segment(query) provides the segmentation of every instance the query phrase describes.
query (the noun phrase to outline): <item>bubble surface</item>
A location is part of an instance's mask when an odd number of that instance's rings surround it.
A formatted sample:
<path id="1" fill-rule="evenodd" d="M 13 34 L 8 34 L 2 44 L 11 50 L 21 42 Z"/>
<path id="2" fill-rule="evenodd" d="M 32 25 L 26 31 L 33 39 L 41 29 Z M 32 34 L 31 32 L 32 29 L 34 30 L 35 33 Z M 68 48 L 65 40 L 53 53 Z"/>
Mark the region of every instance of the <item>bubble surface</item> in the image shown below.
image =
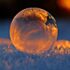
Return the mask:
<path id="1" fill-rule="evenodd" d="M 52 15 L 48 12 L 42 9 L 38 8 L 27 8 L 21 11 L 16 15 L 12 21 L 10 28 L 10 37 L 12 42 L 16 49 L 22 52 L 28 53 L 31 54 L 40 54 L 48 50 L 49 50 L 49 49 L 56 40 L 57 39 L 58 31 L 56 23 L 56 21 Z"/>

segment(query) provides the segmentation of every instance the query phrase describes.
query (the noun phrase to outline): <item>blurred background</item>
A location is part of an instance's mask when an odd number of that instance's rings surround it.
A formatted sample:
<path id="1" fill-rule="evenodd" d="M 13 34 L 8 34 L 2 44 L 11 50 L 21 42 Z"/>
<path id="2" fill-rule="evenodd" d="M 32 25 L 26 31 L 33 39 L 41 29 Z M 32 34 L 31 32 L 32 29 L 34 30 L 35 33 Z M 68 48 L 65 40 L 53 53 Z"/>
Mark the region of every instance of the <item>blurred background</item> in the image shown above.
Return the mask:
<path id="1" fill-rule="evenodd" d="M 3 19 L 9 18 L 13 18 L 15 14 L 19 12 L 21 10 L 28 7 L 39 7 L 49 11 L 50 13 L 54 15 L 54 17 L 65 18 L 66 18 L 70 17 L 70 0 L 0 0 L 0 18 Z"/>
<path id="2" fill-rule="evenodd" d="M 70 17 L 70 0 L 0 0 L 0 37 L 9 37 L 9 30 L 10 24 L 13 18 L 17 13 L 23 9 L 30 7 L 38 7 L 44 9 L 48 11 L 54 16 L 57 21 L 57 24 L 59 29 L 59 33 L 58 37 L 59 35 L 58 39 L 65 39 L 70 40 L 70 30 L 69 32 L 70 28 L 70 19 L 69 21 Z M 4 31 L 5 30 L 7 31 Z"/>

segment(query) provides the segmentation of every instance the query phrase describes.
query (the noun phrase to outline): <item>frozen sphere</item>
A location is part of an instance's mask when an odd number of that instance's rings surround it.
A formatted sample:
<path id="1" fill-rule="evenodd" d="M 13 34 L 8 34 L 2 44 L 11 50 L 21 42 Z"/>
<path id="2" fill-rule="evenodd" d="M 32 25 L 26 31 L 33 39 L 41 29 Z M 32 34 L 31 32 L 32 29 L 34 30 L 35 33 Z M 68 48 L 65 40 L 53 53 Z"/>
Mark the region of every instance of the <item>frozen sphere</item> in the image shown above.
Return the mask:
<path id="1" fill-rule="evenodd" d="M 27 8 L 23 10 L 18 13 L 14 18 L 11 24 L 10 29 L 10 36 L 12 43 L 16 49 L 22 52 L 30 54 L 39 54 L 44 53 L 44 52 L 49 50 L 49 49 L 53 44 L 56 40 L 57 38 L 58 31 L 55 19 L 54 18 L 50 13 L 42 9 L 38 8 Z"/>

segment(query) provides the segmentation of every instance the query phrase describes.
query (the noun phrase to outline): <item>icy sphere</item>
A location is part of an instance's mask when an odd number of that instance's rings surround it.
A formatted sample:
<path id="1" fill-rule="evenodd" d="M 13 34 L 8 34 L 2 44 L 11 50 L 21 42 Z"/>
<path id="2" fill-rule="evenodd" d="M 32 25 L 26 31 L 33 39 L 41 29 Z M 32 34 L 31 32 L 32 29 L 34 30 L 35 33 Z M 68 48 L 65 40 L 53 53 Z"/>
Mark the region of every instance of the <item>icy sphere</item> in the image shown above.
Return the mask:
<path id="1" fill-rule="evenodd" d="M 44 53 L 44 52 L 49 50 L 49 49 L 53 44 L 56 40 L 57 38 L 58 31 L 55 19 L 54 18 L 50 13 L 42 9 L 38 8 L 27 8 L 23 10 L 18 13 L 14 18 L 11 24 L 10 29 L 10 36 L 12 43 L 17 50 L 25 53 L 32 54 L 39 54 Z"/>

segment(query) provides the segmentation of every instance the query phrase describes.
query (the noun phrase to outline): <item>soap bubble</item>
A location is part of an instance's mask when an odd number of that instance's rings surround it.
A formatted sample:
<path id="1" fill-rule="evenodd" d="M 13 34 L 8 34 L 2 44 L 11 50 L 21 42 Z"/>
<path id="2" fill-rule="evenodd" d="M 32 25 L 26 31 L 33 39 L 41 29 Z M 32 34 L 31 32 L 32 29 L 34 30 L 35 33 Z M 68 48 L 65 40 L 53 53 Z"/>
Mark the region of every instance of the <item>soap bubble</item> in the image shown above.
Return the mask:
<path id="1" fill-rule="evenodd" d="M 15 47 L 16 49 L 22 52 L 30 54 L 39 54 L 44 53 L 44 52 L 49 50 L 50 47 L 52 47 L 53 43 L 56 41 L 58 33 L 57 24 L 56 26 L 56 21 L 52 15 L 48 12 L 45 10 L 38 8 L 27 8 L 23 10 L 18 13 L 14 18 L 11 24 L 10 29 L 10 36 L 12 43 Z"/>

